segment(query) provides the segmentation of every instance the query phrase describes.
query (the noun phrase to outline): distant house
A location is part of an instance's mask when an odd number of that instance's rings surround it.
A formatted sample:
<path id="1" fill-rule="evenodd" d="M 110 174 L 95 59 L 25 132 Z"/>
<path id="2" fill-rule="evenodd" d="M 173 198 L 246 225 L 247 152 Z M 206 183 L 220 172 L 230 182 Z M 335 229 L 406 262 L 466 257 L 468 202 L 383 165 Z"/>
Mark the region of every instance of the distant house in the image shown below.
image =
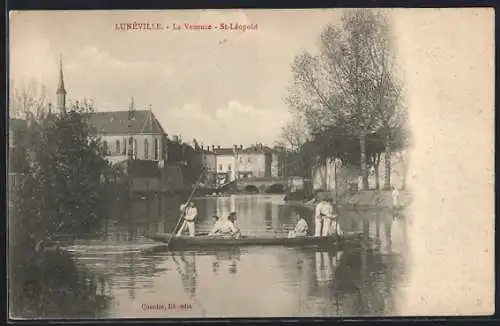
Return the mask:
<path id="1" fill-rule="evenodd" d="M 240 152 L 238 159 L 240 163 L 239 167 L 241 172 L 241 176 L 245 178 L 260 177 L 265 177 L 278 176 L 272 174 L 273 156 L 274 151 L 270 148 L 261 144 L 256 144 L 245 149 Z"/>
<path id="2" fill-rule="evenodd" d="M 207 149 L 208 153 L 213 153 L 214 157 L 211 156 L 211 162 L 215 161 L 216 174 L 219 185 L 238 179 L 265 177 L 278 177 L 282 176 L 282 158 L 278 151 L 261 144 L 257 144 L 244 149 L 242 145 L 233 145 L 233 147 L 223 148 L 219 146 L 212 146 Z"/>
<path id="3" fill-rule="evenodd" d="M 217 166 L 216 161 L 216 156 L 215 152 L 210 150 L 208 146 L 207 147 L 201 146 L 199 151 L 201 158 L 201 162 L 205 170 L 205 178 L 204 182 L 209 186 L 215 185 L 216 183 Z"/>
<path id="4" fill-rule="evenodd" d="M 129 120 L 130 111 L 100 112 L 88 113 L 88 121 L 95 129 L 97 133 L 101 138 L 107 153 L 107 158 L 110 162 L 115 163 L 126 160 L 130 155 L 135 159 L 158 162 L 167 160 L 167 148 L 166 133 L 157 119 L 151 110 L 139 110 L 134 112 Z"/>
<path id="5" fill-rule="evenodd" d="M 217 184 L 221 185 L 235 180 L 237 176 L 236 163 L 236 148 L 224 148 L 212 146 L 212 150 L 215 154 L 216 172 Z"/>

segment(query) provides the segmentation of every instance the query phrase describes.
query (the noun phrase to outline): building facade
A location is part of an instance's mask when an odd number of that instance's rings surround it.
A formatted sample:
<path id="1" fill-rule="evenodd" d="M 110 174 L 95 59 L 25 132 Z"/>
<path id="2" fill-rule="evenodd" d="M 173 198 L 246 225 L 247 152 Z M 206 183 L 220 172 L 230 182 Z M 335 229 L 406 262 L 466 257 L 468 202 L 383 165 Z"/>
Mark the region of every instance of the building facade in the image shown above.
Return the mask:
<path id="1" fill-rule="evenodd" d="M 161 125 L 151 110 L 139 110 L 133 112 L 132 117 L 130 111 L 98 112 L 88 114 L 88 122 L 95 128 L 97 133 L 100 137 L 106 150 L 108 160 L 113 163 L 119 162 L 125 160 L 131 155 L 134 159 L 161 162 L 167 161 L 167 136 Z"/>
<path id="2" fill-rule="evenodd" d="M 92 126 L 101 140 L 106 153 L 106 159 L 115 166 L 122 166 L 127 176 L 132 192 L 154 192 L 174 190 L 183 188 L 183 175 L 178 166 L 168 166 L 166 162 L 168 158 L 168 141 L 166 133 L 150 107 L 144 110 L 136 110 L 133 98 L 132 97 L 128 110 L 86 113 L 87 122 Z M 66 112 L 66 97 L 67 93 L 64 83 L 64 77 L 61 63 L 59 69 L 59 80 L 56 95 L 57 104 L 56 109 L 61 113 Z"/>
<path id="3" fill-rule="evenodd" d="M 278 177 L 282 176 L 282 168 L 281 156 L 274 150 L 261 144 L 257 144 L 244 149 L 242 145 L 233 145 L 233 147 L 222 148 L 219 146 L 209 146 L 206 150 L 202 147 L 202 154 L 203 160 L 207 159 L 210 163 L 207 160 L 206 166 L 215 167 L 217 181 L 217 185 L 221 185 L 238 179 L 270 177 Z"/>
<path id="4" fill-rule="evenodd" d="M 213 151 L 215 154 L 215 161 L 217 169 L 216 176 L 218 186 L 235 180 L 237 175 L 236 163 L 237 161 L 237 153 L 235 148 L 221 148 L 219 145 L 216 149 L 213 145 Z"/>
<path id="5" fill-rule="evenodd" d="M 201 146 L 200 151 L 202 165 L 205 170 L 205 181 L 204 183 L 208 186 L 216 186 L 217 167 L 216 160 L 216 156 L 214 152 L 208 147 Z"/>

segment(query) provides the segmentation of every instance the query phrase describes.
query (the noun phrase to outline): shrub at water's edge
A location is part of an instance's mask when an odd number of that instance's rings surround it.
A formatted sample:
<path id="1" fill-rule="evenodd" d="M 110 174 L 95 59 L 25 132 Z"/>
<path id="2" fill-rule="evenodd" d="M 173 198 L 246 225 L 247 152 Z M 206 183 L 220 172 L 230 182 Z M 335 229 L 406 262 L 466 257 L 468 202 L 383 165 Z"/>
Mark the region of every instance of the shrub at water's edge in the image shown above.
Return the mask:
<path id="1" fill-rule="evenodd" d="M 61 250 L 44 250 L 42 243 L 60 234 L 79 236 L 93 234 L 99 229 L 108 212 L 105 176 L 111 169 L 104 157 L 104 150 L 85 118 L 86 109 L 76 107 L 66 113 L 28 118 L 27 127 L 20 136 L 25 139 L 23 174 L 20 184 L 16 189 L 11 188 L 9 192 L 10 202 L 9 223 L 10 311 L 12 317 L 23 318 L 37 317 L 82 316 L 95 314 L 107 299 L 93 291 L 92 282 L 79 279 L 82 269 L 77 269 L 71 255 Z"/>

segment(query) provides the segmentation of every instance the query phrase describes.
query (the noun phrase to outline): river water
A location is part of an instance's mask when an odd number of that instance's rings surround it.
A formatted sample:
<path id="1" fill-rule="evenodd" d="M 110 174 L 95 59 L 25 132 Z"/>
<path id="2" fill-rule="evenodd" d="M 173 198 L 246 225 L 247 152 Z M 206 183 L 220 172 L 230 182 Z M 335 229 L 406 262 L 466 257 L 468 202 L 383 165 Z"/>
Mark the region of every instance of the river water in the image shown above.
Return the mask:
<path id="1" fill-rule="evenodd" d="M 337 252 L 310 248 L 262 247 L 236 248 L 223 251 L 200 250 L 196 251 L 171 252 L 159 249 L 157 244 L 141 235 L 146 231 L 169 232 L 173 227 L 180 202 L 171 201 L 154 213 L 149 207 L 146 213 L 139 210 L 120 219 L 110 221 L 106 226 L 107 236 L 101 240 L 81 241 L 68 248 L 75 253 L 77 261 L 93 271 L 99 280 L 97 291 L 111 296 L 111 305 L 100 317 L 107 318 L 238 317 L 281 317 L 398 315 L 403 302 L 402 291 L 406 285 L 408 258 L 406 217 L 394 215 L 388 211 L 368 211 L 340 210 L 340 227 L 347 231 L 364 231 L 373 240 L 360 247 Z M 295 225 L 297 212 L 310 216 L 311 212 L 292 207 L 282 201 L 282 195 L 254 196 L 235 195 L 230 197 L 207 198 L 194 200 L 199 212 L 197 231 L 208 231 L 213 222 L 212 215 L 224 216 L 235 210 L 238 215 L 237 223 L 244 234 L 284 234 Z"/>

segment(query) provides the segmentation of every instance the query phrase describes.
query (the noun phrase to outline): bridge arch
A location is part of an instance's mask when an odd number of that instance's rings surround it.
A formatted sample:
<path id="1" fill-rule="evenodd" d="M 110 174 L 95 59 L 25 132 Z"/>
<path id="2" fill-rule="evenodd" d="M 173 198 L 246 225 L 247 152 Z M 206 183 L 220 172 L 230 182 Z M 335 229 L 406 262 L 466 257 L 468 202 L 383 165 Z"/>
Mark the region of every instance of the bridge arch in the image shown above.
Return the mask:
<path id="1" fill-rule="evenodd" d="M 259 189 L 254 185 L 247 185 L 244 187 L 244 191 L 248 193 L 259 193 Z"/>

